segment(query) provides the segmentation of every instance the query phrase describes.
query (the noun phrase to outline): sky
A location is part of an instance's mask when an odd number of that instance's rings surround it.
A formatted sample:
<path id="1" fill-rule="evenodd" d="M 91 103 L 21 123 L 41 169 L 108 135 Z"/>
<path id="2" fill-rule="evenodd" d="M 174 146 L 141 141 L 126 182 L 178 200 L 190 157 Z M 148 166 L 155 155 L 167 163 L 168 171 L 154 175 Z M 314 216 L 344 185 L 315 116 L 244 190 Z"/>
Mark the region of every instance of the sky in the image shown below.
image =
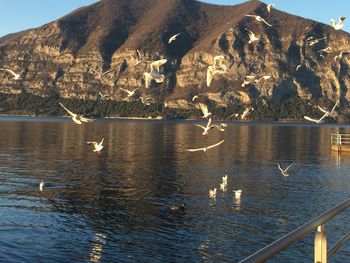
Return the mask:
<path id="1" fill-rule="evenodd" d="M 31 28 L 35 28 L 55 20 L 80 7 L 89 5 L 99 0 L 0 0 L 0 37 L 8 34 Z M 344 30 L 350 32 L 350 0 L 269 0 L 271 1 L 262 0 L 262 2 L 275 4 L 275 8 L 289 13 L 329 24 L 329 19 L 333 18 L 337 20 L 341 16 L 348 17 L 349 20 L 345 20 Z M 245 2 L 244 0 L 200 0 L 212 4 L 229 5 L 233 5 Z"/>

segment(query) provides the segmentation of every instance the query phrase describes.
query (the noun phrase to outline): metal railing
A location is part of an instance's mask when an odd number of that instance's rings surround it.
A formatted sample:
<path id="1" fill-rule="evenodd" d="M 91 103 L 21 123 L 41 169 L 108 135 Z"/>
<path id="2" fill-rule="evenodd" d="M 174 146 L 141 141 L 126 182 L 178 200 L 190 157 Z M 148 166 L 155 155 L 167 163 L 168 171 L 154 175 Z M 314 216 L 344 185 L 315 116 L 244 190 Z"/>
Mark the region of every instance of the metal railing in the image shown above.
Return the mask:
<path id="1" fill-rule="evenodd" d="M 327 263 L 327 259 L 338 251 L 344 243 L 350 239 L 350 232 L 348 233 L 342 238 L 331 248 L 327 252 L 327 242 L 326 233 L 324 228 L 324 224 L 337 215 L 342 212 L 346 209 L 350 207 L 350 198 L 335 207 L 309 221 L 309 222 L 298 228 L 286 235 L 267 246 L 241 261 L 239 263 L 257 263 L 264 262 L 269 259 L 283 250 L 287 248 L 295 242 L 303 238 L 317 228 L 314 245 L 314 263 Z"/>
<path id="2" fill-rule="evenodd" d="M 342 133 L 331 133 L 331 145 L 349 145 L 350 147 L 350 134 Z"/>

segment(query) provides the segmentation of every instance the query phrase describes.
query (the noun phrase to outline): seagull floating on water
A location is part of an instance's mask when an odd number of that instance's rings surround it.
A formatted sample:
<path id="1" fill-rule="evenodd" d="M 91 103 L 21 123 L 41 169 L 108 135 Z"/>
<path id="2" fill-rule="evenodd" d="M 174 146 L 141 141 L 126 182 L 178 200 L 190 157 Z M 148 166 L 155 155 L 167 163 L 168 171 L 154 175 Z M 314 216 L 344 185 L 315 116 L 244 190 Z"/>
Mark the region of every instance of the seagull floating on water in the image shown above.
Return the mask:
<path id="1" fill-rule="evenodd" d="M 220 183 L 220 190 L 222 190 L 222 192 L 226 192 L 227 190 L 227 185 L 223 183 Z"/>
<path id="2" fill-rule="evenodd" d="M 72 120 L 76 123 L 78 124 L 82 124 L 82 122 L 91 122 L 95 120 L 84 117 L 81 115 L 76 114 L 67 109 L 62 103 L 58 103 L 72 116 Z"/>
<path id="3" fill-rule="evenodd" d="M 235 198 L 238 199 L 240 199 L 241 198 L 242 190 L 238 189 L 240 190 L 233 190 L 234 195 L 235 193 Z"/>
<path id="4" fill-rule="evenodd" d="M 209 87 L 213 78 L 215 74 L 223 74 L 227 71 L 227 67 L 224 63 L 223 65 L 223 61 L 225 57 L 221 55 L 222 56 L 215 56 L 214 59 L 214 64 L 210 66 L 208 66 L 207 73 L 207 77 L 206 81 L 207 83 L 207 87 Z"/>
<path id="5" fill-rule="evenodd" d="M 205 152 L 210 149 L 218 146 L 224 142 L 224 140 L 221 141 L 213 145 L 201 148 L 190 149 L 186 149 L 186 151 L 192 152 L 201 151 Z"/>
<path id="6" fill-rule="evenodd" d="M 216 194 L 217 190 L 215 187 L 213 190 L 209 190 L 209 197 L 212 198 L 216 198 Z"/>
<path id="7" fill-rule="evenodd" d="M 93 141 L 89 141 L 85 143 L 89 144 L 93 144 L 92 145 L 94 148 L 93 152 L 100 152 L 104 147 L 103 145 L 104 139 L 103 137 L 100 143 Z"/>
<path id="8" fill-rule="evenodd" d="M 13 71 L 9 69 L 4 68 L 0 68 L 1 71 L 5 71 L 11 74 L 12 76 L 13 74 L 13 80 L 17 80 L 20 79 L 21 76 L 24 71 L 23 69 L 19 74 L 18 74 Z"/>
<path id="9" fill-rule="evenodd" d="M 249 39 L 248 44 L 250 44 L 254 42 L 259 40 L 258 36 L 257 38 L 253 31 L 247 29 L 246 27 L 245 29 L 248 33 Z"/>
<path id="10" fill-rule="evenodd" d="M 44 182 L 42 179 L 39 185 L 39 189 L 42 193 L 44 186 Z"/>
<path id="11" fill-rule="evenodd" d="M 168 44 L 172 43 L 171 42 L 176 40 L 177 36 L 178 36 L 182 33 L 177 33 L 179 34 L 176 34 L 170 37 L 168 41 Z"/>
<path id="12" fill-rule="evenodd" d="M 288 169 L 292 166 L 295 164 L 293 163 L 286 168 L 287 169 L 282 169 L 281 165 L 279 164 L 281 163 L 277 163 L 278 167 L 278 168 L 283 176 L 289 176 Z"/>
<path id="13" fill-rule="evenodd" d="M 334 19 L 330 19 L 331 24 L 335 30 L 339 30 L 343 28 L 344 24 L 344 20 L 347 18 L 345 16 L 341 16 L 338 20 L 337 24 L 336 21 Z"/>
<path id="14" fill-rule="evenodd" d="M 165 77 L 164 74 L 160 74 L 160 66 L 164 65 L 167 61 L 167 59 L 163 59 L 152 62 L 150 65 L 151 69 L 151 73 L 145 72 L 144 75 L 146 89 L 147 87 L 148 89 L 153 78 L 157 83 L 161 83 L 163 82 Z"/>
<path id="15" fill-rule="evenodd" d="M 273 25 L 270 25 L 267 21 L 266 23 L 266 19 L 265 21 L 261 16 L 255 15 L 246 15 L 244 16 L 251 17 L 252 17 L 256 19 L 257 21 L 265 23 L 266 25 L 271 27 Z"/>

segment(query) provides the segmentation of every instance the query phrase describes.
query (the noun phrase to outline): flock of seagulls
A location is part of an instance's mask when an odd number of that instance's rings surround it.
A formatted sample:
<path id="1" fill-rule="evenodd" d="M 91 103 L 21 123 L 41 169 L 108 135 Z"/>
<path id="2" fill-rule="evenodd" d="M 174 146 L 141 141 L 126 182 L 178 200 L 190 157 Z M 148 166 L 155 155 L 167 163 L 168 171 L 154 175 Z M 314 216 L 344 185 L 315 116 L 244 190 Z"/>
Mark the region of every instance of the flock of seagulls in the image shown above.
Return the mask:
<path id="1" fill-rule="evenodd" d="M 328 111 L 324 109 L 320 106 L 317 106 L 318 109 L 324 113 L 319 119 L 312 118 L 308 116 L 304 116 L 305 119 L 309 121 L 314 122 L 318 124 L 323 123 L 325 120 L 325 118 L 330 117 L 335 119 L 338 115 L 338 114 L 335 110 L 339 103 L 339 99 L 330 111 Z"/>
<path id="2" fill-rule="evenodd" d="M 226 175 L 222 177 L 222 183 L 220 183 L 220 189 L 223 193 L 227 192 L 228 180 L 228 176 Z M 240 189 L 236 190 L 233 190 L 234 197 L 238 202 L 241 198 L 241 195 L 243 191 Z M 212 188 L 214 189 L 209 189 L 209 197 L 215 200 L 217 195 L 217 188 Z"/>

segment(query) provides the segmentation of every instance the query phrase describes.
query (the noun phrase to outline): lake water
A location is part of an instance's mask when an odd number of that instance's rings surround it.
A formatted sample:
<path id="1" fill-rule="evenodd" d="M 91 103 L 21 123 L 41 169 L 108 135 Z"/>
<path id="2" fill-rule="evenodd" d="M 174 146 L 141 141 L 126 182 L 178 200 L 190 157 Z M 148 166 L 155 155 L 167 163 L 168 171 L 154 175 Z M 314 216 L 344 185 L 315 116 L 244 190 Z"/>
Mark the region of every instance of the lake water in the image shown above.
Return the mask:
<path id="1" fill-rule="evenodd" d="M 350 132 L 350 126 L 319 126 L 295 124 L 259 124 L 231 122 L 224 133 L 213 129 L 207 137 L 201 135 L 202 130 L 189 121 L 152 121 L 102 120 L 80 126 L 67 119 L 31 118 L 17 118 L 1 117 L 0 125 L 0 262 L 237 262 L 272 242 L 346 199 L 350 197 L 350 156 L 333 154 L 330 150 L 330 132 Z M 313 245 L 314 233 L 275 257 L 270 262 L 313 262 Z M 339 215 L 326 225 L 329 245 L 349 231 L 350 210 Z M 219 186 L 222 176 L 228 174 L 228 188 L 225 194 L 218 189 L 216 199 L 209 198 L 208 190 Z M 350 262 L 350 245 L 346 244 L 330 262 Z M 213 144 L 223 139 L 225 143 L 207 152 L 186 153 L 185 149 Z M 99 140 L 105 137 L 104 148 L 100 154 L 94 153 L 85 141 Z M 282 177 L 277 168 L 277 161 L 284 167 L 294 162 L 289 177 Z M 186 210 L 174 212 L 170 208 L 173 204 L 186 204 Z M 240 200 L 235 199 L 232 191 L 238 189 L 243 191 Z M 40 193 L 38 185 L 43 178 L 45 182 L 44 190 Z"/>

